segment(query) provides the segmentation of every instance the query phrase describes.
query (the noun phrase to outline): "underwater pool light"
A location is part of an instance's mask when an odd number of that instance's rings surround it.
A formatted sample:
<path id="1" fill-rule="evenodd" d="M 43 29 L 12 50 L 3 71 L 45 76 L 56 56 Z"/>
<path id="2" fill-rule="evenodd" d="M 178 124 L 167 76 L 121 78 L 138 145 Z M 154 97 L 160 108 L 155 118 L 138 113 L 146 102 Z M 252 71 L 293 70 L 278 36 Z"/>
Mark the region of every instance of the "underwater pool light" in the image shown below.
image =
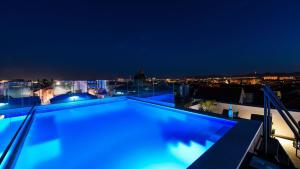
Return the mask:
<path id="1" fill-rule="evenodd" d="M 0 103 L 0 107 L 3 106 L 8 105 L 8 103 Z"/>
<path id="2" fill-rule="evenodd" d="M 4 115 L 0 115 L 0 120 L 4 119 L 6 117 Z"/>
<path id="3" fill-rule="evenodd" d="M 70 100 L 75 101 L 79 99 L 79 96 L 73 96 L 69 97 Z"/>

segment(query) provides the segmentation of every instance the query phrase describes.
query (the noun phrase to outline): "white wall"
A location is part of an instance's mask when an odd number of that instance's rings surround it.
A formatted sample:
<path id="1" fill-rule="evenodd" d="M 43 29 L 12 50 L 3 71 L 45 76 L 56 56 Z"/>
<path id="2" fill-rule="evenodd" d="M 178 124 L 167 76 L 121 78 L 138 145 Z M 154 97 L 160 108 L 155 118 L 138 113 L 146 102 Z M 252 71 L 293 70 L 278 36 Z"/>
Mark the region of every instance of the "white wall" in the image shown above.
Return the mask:
<path id="1" fill-rule="evenodd" d="M 55 86 L 53 90 L 54 94 L 54 96 L 59 96 L 57 95 L 65 94 L 71 91 L 72 90 L 68 87 L 62 86 Z"/>
<path id="2" fill-rule="evenodd" d="M 272 128 L 275 129 L 275 134 L 277 135 L 294 138 L 294 136 L 292 132 L 288 126 L 280 115 L 276 109 L 271 109 L 273 125 Z M 239 113 L 239 117 L 241 118 L 250 119 L 251 115 L 252 114 L 256 114 L 263 115 L 264 113 L 264 108 L 260 107 L 247 106 L 243 105 L 238 105 L 232 104 L 233 111 L 238 111 Z M 217 103 L 213 110 L 216 113 L 222 114 L 223 109 L 228 109 L 229 105 L 228 103 Z M 300 121 L 300 112 L 290 111 L 291 115 L 294 117 L 297 122 Z M 193 105 L 195 106 L 191 106 L 190 108 L 194 109 L 198 109 L 199 107 L 199 105 Z"/>

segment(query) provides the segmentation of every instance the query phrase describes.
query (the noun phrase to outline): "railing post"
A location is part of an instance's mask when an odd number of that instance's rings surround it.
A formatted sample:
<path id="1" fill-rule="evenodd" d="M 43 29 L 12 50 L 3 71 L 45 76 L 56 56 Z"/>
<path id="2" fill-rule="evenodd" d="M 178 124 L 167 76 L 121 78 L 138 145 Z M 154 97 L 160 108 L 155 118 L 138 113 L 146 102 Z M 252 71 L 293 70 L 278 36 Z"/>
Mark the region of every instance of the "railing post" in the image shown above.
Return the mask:
<path id="1" fill-rule="evenodd" d="M 264 117 L 263 130 L 263 134 L 264 140 L 263 138 L 264 144 L 264 151 L 265 155 L 267 155 L 268 145 L 268 110 L 267 105 L 268 99 L 265 92 L 264 93 Z"/>
<path id="2" fill-rule="evenodd" d="M 268 138 L 272 137 L 271 136 L 272 130 L 272 118 L 270 101 L 268 98 L 267 103 L 267 107 L 268 117 L 267 115 L 268 119 Z"/>

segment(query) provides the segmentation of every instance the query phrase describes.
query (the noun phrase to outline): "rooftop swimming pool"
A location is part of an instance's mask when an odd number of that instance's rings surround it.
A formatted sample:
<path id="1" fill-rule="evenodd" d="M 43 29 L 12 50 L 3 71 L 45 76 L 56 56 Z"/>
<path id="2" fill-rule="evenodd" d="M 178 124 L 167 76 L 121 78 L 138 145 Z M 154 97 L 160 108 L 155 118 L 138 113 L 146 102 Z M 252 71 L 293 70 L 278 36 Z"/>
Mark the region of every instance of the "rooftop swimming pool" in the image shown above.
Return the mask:
<path id="1" fill-rule="evenodd" d="M 114 101 L 70 108 L 59 108 L 60 104 L 56 105 L 56 109 L 40 114 L 38 108 L 36 115 L 23 144 L 15 160 L 14 165 L 14 169 L 54 169 L 58 168 L 71 169 L 80 169 L 84 168 L 93 169 L 105 168 L 110 169 L 183 169 L 188 167 L 209 149 L 227 133 L 230 129 L 236 125 L 236 122 L 193 113 L 186 111 L 138 101 L 130 99 L 119 99 Z M 0 120 L 0 130 L 2 134 L 11 135 L 11 127 L 5 125 L 6 120 L 14 121 L 9 125 L 13 124 L 17 125 L 22 120 L 23 116 L 19 117 L 12 117 Z M 4 150 L 0 146 L 0 153 Z"/>

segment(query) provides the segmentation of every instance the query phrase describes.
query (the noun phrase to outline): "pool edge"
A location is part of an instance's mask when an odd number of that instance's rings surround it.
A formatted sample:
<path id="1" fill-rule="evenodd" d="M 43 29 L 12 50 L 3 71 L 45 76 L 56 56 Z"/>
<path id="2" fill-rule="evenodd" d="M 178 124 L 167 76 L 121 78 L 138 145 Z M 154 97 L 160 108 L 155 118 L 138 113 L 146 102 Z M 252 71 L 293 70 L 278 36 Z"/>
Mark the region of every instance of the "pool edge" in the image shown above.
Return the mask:
<path id="1" fill-rule="evenodd" d="M 247 153 L 253 151 L 251 150 L 257 143 L 257 139 L 259 138 L 262 128 L 262 123 L 257 121 L 247 120 L 242 119 L 238 121 L 238 123 L 231 129 L 218 141 L 200 157 L 189 166 L 188 169 L 214 169 L 218 168 L 227 169 L 236 169 L 240 167 L 242 163 L 245 158 Z"/>

